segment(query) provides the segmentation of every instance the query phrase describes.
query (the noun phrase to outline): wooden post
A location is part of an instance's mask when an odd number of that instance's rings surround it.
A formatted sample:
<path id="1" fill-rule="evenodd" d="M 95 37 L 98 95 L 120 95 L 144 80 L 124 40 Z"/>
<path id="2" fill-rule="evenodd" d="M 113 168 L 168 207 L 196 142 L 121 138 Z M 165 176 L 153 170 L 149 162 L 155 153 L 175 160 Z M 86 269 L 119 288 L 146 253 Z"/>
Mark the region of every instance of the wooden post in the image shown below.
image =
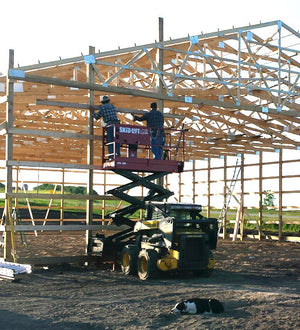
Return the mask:
<path id="1" fill-rule="evenodd" d="M 18 165 L 16 168 L 16 175 L 15 192 L 18 193 L 19 187 L 19 171 L 20 169 Z M 18 209 L 18 198 L 16 198 L 15 197 L 14 202 L 15 209 Z M 24 191 L 25 193 L 25 188 Z"/>
<path id="2" fill-rule="evenodd" d="M 207 205 L 207 218 L 210 218 L 210 207 L 211 203 L 210 199 L 211 191 L 211 181 L 210 183 L 211 179 L 211 158 L 208 158 L 208 171 L 207 186 L 208 184 L 207 189 L 208 200 Z"/>
<path id="3" fill-rule="evenodd" d="M 279 152 L 279 215 L 278 213 L 279 221 L 279 241 L 283 241 L 283 234 L 282 229 L 283 229 L 282 208 L 282 157 L 282 150 L 280 147 Z M 278 21 L 278 68 L 281 68 L 281 58 L 282 54 L 281 39 L 282 35 L 281 30 L 281 21 Z M 278 104 L 277 108 L 281 110 L 281 105 L 282 99 L 281 101 L 282 96 L 280 90 L 281 92 L 281 70 L 278 70 Z"/>
<path id="4" fill-rule="evenodd" d="M 105 221 L 106 206 L 106 202 L 104 199 L 102 202 L 102 211 L 101 215 L 102 219 L 102 223 L 104 226 L 105 222 L 104 219 Z M 105 193 L 107 189 L 106 190 L 107 184 L 107 173 L 105 170 L 103 173 L 103 185 L 104 193 Z"/>
<path id="5" fill-rule="evenodd" d="M 227 204 L 226 203 L 227 197 L 227 156 L 225 156 L 224 159 L 224 183 L 223 192 L 224 198 L 223 205 Z M 227 221 L 227 214 L 225 214 L 222 220 L 223 221 L 222 223 L 223 239 L 226 239 L 227 233 L 226 229 Z"/>
<path id="6" fill-rule="evenodd" d="M 88 196 L 86 207 L 86 225 L 93 225 L 93 200 L 89 198 L 93 193 L 93 170 L 89 168 L 88 172 L 88 176 L 87 191 Z M 88 165 L 93 165 L 94 151 L 93 144 L 93 140 L 89 138 L 87 149 L 87 161 Z M 93 113 L 91 109 L 88 116 L 88 133 L 91 137 L 94 133 L 93 118 Z M 94 84 L 95 82 L 95 75 L 94 70 L 92 64 L 88 64 L 88 77 L 89 83 Z M 86 251 L 88 254 L 88 246 L 89 242 L 92 237 L 92 231 L 87 229 L 86 234 Z M 90 89 L 89 92 L 89 105 L 92 106 L 94 105 L 94 90 Z M 95 49 L 92 45 L 89 48 L 89 54 L 91 55 L 95 53 Z"/>
<path id="7" fill-rule="evenodd" d="M 282 186 L 283 182 L 282 181 L 283 176 L 282 175 L 282 149 L 280 149 L 279 152 L 279 214 L 278 212 L 279 222 L 279 241 L 283 241 L 283 234 L 282 230 L 283 225 L 282 212 L 282 189 L 283 191 Z"/>
<path id="8" fill-rule="evenodd" d="M 159 70 L 162 74 L 163 71 L 164 63 L 164 54 L 163 49 L 159 48 L 158 53 L 158 60 L 159 58 L 158 65 Z M 164 38 L 164 33 L 163 18 L 161 17 L 159 17 L 159 42 L 162 42 Z M 158 100 L 158 110 L 163 113 L 164 113 L 164 101 L 162 98 Z M 159 94 L 162 95 L 163 93 L 163 84 L 160 78 L 159 79 L 158 84 Z M 158 184 L 161 184 L 159 185 L 164 186 L 164 178 L 162 177 L 158 179 Z"/>
<path id="9" fill-rule="evenodd" d="M 192 184 L 192 188 L 193 196 L 192 200 L 195 205 L 196 201 L 196 182 L 195 167 L 195 160 L 193 160 L 192 178 L 193 178 Z"/>
<path id="10" fill-rule="evenodd" d="M 239 229 L 240 231 L 240 241 L 244 240 L 243 239 L 244 229 L 244 221 L 245 207 L 242 207 L 241 202 L 238 206 L 236 217 L 236 220 L 233 235 L 233 241 L 236 241 L 238 233 Z"/>
<path id="11" fill-rule="evenodd" d="M 13 119 L 14 93 L 14 81 L 7 78 L 7 91 L 6 89 L 7 94 L 6 113 L 7 129 L 8 131 L 6 135 L 6 175 L 5 194 L 6 198 L 5 203 L 5 224 L 9 225 L 10 214 L 11 210 L 9 207 L 9 202 L 7 194 L 12 193 L 12 166 L 7 163 L 13 160 L 13 134 L 9 132 L 13 127 L 13 123 L 14 117 Z M 10 256 L 10 252 L 12 244 L 12 238 L 9 234 L 5 228 L 4 237 L 4 260 L 7 260 Z M 10 49 L 9 52 L 9 69 L 12 69 L 14 66 L 14 50 Z M 11 231 L 12 235 L 14 233 Z"/>
<path id="12" fill-rule="evenodd" d="M 241 100 L 241 67 L 241 32 L 239 32 L 238 35 L 238 65 L 237 63 L 238 69 L 238 81 L 237 96 L 237 100 L 240 104 Z"/>
<path id="13" fill-rule="evenodd" d="M 241 216 L 243 216 L 244 210 L 244 193 L 245 189 L 244 184 L 244 154 L 241 154 L 241 194 L 240 198 L 241 202 Z M 241 232 L 241 240 L 243 239 L 242 234 L 243 236 L 243 232 Z"/>
<path id="14" fill-rule="evenodd" d="M 60 224 L 63 225 L 64 215 L 64 199 L 61 199 L 60 202 L 61 206 L 60 211 Z M 62 168 L 62 181 L 61 190 L 61 194 L 64 194 L 65 190 L 65 170 L 66 169 Z"/>
<path id="15" fill-rule="evenodd" d="M 263 196 L 262 185 L 263 167 L 263 154 L 261 151 L 259 154 L 259 233 L 258 231 L 259 240 L 262 240 L 262 232 L 263 214 Z"/>
<path id="16" fill-rule="evenodd" d="M 242 208 L 241 207 L 241 203 L 239 203 L 238 206 L 236 215 L 236 219 L 233 233 L 233 239 L 231 240 L 236 241 L 236 240 L 238 234 L 239 228 L 241 217 Z"/>
<path id="17" fill-rule="evenodd" d="M 7 78 L 7 94 L 6 113 L 7 129 L 8 131 L 12 129 L 14 120 L 13 116 L 14 90 L 14 81 Z M 13 134 L 9 132 L 6 135 L 6 162 L 13 161 Z M 12 165 L 6 165 L 6 193 L 12 193 Z M 14 66 L 14 51 L 9 49 L 9 67 L 11 70 Z"/>
<path id="18" fill-rule="evenodd" d="M 159 58 L 158 67 L 159 70 L 162 74 L 164 67 L 164 53 L 163 49 L 159 48 L 158 53 L 158 60 Z M 164 22 L 162 17 L 159 17 L 159 42 L 163 42 L 164 38 Z M 158 102 L 158 107 L 159 111 L 163 112 L 164 110 L 164 101 L 163 99 L 159 99 Z M 163 94 L 163 84 L 160 78 L 159 77 L 158 86 L 159 90 L 159 94 Z"/>
<path id="19" fill-rule="evenodd" d="M 278 21 L 278 69 L 279 67 L 280 69 L 282 65 L 281 61 L 282 53 L 282 45 L 281 41 L 282 36 L 281 29 L 281 23 L 282 22 Z M 281 70 L 279 69 L 278 72 L 278 103 L 277 108 L 280 109 L 281 109 L 282 97 L 280 90 L 281 92 Z"/>
<path id="20" fill-rule="evenodd" d="M 244 235 L 244 218 L 245 212 L 245 208 L 244 206 L 241 210 L 240 221 L 240 241 L 243 241 Z"/>
<path id="21" fill-rule="evenodd" d="M 181 202 L 182 192 L 182 187 L 181 189 L 182 185 L 182 180 L 181 173 L 178 173 L 178 196 L 179 194 L 178 198 L 178 202 Z"/>

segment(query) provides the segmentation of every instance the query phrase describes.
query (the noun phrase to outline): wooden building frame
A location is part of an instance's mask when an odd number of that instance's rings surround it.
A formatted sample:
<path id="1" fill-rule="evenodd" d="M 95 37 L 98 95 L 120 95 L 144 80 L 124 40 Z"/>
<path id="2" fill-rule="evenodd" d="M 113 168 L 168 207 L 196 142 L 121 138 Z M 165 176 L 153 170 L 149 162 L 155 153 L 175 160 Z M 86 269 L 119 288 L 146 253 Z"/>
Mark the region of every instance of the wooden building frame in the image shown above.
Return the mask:
<path id="1" fill-rule="evenodd" d="M 254 224 L 256 228 L 248 237 L 260 239 L 265 238 L 289 241 L 298 241 L 300 237 L 283 234 L 283 225 L 300 225 L 300 218 L 292 212 L 299 210 L 298 198 L 299 194 L 300 170 L 299 166 L 300 160 L 297 156 L 298 150 L 293 153 L 285 150 L 280 150 L 276 153 L 262 153 L 258 156 L 240 155 L 236 157 L 226 156 L 218 159 L 212 158 L 205 160 L 195 161 L 182 173 L 178 175 L 178 190 L 175 194 L 177 201 L 184 202 L 191 200 L 195 203 L 203 204 L 208 217 L 217 217 L 222 223 L 220 237 L 233 237 L 226 232 L 227 225 L 231 222 L 235 223 L 238 210 L 244 205 L 243 217 L 242 222 Z M 227 217 L 221 217 L 221 209 L 228 201 L 228 195 L 231 188 L 233 192 L 228 206 L 231 210 L 236 209 L 236 213 L 230 215 L 235 219 L 229 221 Z M 262 228 L 263 225 L 277 224 L 278 228 L 276 234 L 267 235 Z M 273 207 L 265 207 L 263 202 L 267 192 L 271 193 L 274 198 L 275 202 Z M 268 213 L 272 209 L 277 211 L 270 217 Z M 241 227 L 241 232 L 238 236 L 242 239 L 244 234 Z M 236 172 L 236 182 L 232 181 Z M 234 183 L 233 190 L 230 186 L 232 182 Z M 188 179 L 192 177 L 192 182 Z"/>
<path id="2" fill-rule="evenodd" d="M 87 202 L 87 219 L 86 223 L 87 239 L 92 230 L 105 228 L 93 225 L 93 201 L 105 199 L 109 197 L 92 195 L 94 172 L 101 170 L 101 150 L 102 128 L 93 122 L 92 112 L 98 107 L 100 96 L 109 95 L 112 103 L 117 107 L 121 123 L 132 123 L 131 113 L 139 114 L 148 109 L 151 101 L 157 100 L 160 110 L 164 112 L 166 126 L 178 128 L 184 123 L 187 129 L 186 160 L 195 160 L 221 158 L 243 154 L 260 155 L 265 152 L 277 152 L 300 149 L 299 58 L 299 44 L 300 34 L 281 21 L 275 21 L 175 39 L 165 40 L 163 34 L 163 19 L 159 18 L 159 40 L 149 44 L 102 52 L 90 47 L 87 55 L 18 67 L 14 62 L 14 51 L 10 50 L 8 75 L 0 78 L 0 158 L 5 162 L 6 174 L 4 199 L 8 202 L 12 198 L 35 198 L 36 194 L 13 192 L 13 169 L 17 167 L 87 170 L 87 195 L 82 196 L 59 194 L 52 196 L 38 196 L 39 198 L 76 199 L 84 198 Z M 11 228 L 6 224 L 3 229 L 8 232 Z"/>

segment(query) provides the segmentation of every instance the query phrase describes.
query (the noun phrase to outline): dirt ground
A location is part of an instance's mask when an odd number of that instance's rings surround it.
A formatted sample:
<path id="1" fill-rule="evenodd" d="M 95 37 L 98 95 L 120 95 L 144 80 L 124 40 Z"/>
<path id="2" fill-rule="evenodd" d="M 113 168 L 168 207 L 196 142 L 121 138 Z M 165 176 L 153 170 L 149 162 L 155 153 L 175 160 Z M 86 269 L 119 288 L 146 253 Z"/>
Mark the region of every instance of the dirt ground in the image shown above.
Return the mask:
<path id="1" fill-rule="evenodd" d="M 215 272 L 208 278 L 195 277 L 191 275 L 173 276 L 164 276 L 154 280 L 142 281 L 135 277 L 125 276 L 118 269 L 113 272 L 110 264 L 101 267 L 94 265 L 61 265 L 33 268 L 33 273 L 25 276 L 18 282 L 0 281 L 0 291 L 1 329 L 265 329 L 300 329 L 300 289 L 299 284 L 300 256 L 300 243 L 283 243 L 266 241 L 262 242 L 254 241 L 235 242 L 219 240 L 215 253 L 216 261 Z M 75 255 L 81 252 L 84 239 L 78 234 L 73 237 L 64 234 L 54 235 L 27 236 L 28 248 L 24 254 L 42 255 L 68 254 Z M 215 298 L 224 303 L 225 313 L 218 315 L 174 315 L 170 313 L 171 309 L 178 300 L 192 297 Z"/>

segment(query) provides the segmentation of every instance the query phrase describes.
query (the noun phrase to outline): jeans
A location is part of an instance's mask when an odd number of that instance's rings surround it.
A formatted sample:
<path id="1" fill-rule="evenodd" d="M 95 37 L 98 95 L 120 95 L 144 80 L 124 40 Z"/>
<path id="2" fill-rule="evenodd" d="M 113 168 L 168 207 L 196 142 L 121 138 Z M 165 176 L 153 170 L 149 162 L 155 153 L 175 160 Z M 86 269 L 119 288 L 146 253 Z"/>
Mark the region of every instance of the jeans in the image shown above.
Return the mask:
<path id="1" fill-rule="evenodd" d="M 160 131 L 154 130 L 151 133 L 151 149 L 154 156 L 154 159 L 160 159 L 162 158 L 163 150 L 164 135 L 163 130 L 158 130 Z"/>

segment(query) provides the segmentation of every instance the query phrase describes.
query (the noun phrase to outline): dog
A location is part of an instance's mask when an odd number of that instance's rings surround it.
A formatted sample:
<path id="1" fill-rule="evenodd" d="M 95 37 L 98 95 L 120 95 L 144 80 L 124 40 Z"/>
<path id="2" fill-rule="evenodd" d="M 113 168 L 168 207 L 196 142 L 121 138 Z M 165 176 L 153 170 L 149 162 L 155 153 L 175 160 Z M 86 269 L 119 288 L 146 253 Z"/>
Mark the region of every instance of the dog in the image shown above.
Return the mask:
<path id="1" fill-rule="evenodd" d="M 176 304 L 172 310 L 172 313 L 177 314 L 205 314 L 220 313 L 224 312 L 224 307 L 222 303 L 218 300 L 216 299 L 203 299 L 196 298 L 192 299 L 184 300 Z"/>

